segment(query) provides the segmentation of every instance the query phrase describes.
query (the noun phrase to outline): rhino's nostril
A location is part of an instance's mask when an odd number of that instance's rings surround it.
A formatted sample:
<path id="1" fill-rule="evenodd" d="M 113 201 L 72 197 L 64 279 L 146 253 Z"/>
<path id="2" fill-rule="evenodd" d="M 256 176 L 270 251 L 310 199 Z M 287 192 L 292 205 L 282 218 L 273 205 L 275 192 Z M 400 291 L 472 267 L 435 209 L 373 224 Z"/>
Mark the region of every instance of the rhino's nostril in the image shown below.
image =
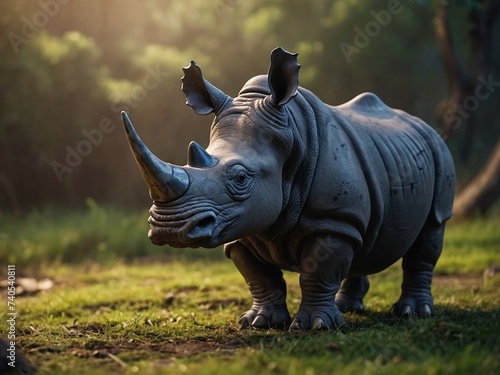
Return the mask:
<path id="1" fill-rule="evenodd" d="M 207 238 L 212 236 L 212 232 L 215 226 L 216 222 L 216 218 L 214 214 L 209 214 L 203 216 L 189 231 L 187 235 L 188 238 L 195 239 Z"/>
<path id="2" fill-rule="evenodd" d="M 215 223 L 215 217 L 211 216 L 208 216 L 200 220 L 196 226 L 197 227 L 201 229 L 205 228 L 209 228 L 213 226 Z"/>

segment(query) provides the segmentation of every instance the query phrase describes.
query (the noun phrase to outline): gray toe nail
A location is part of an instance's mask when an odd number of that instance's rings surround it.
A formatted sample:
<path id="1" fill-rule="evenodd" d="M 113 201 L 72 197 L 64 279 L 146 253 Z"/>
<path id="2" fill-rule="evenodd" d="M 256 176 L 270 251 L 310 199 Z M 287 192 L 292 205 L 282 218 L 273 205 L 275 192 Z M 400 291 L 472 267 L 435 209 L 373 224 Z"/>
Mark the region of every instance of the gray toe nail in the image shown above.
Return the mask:
<path id="1" fill-rule="evenodd" d="M 295 318 L 289 328 L 290 333 L 291 332 L 295 331 L 299 331 L 303 330 L 303 327 L 300 321 L 301 320 L 296 319 Z"/>
<path id="2" fill-rule="evenodd" d="M 241 317 L 238 322 L 240 325 L 240 329 L 245 329 L 249 327 L 251 325 L 246 317 Z"/>
<path id="3" fill-rule="evenodd" d="M 418 314 L 421 316 L 430 316 L 432 315 L 432 311 L 431 307 L 427 304 L 424 304 L 418 308 Z"/>
<path id="4" fill-rule="evenodd" d="M 399 315 L 404 316 L 411 316 L 412 314 L 412 309 L 409 305 L 405 305 L 405 307 L 404 305 L 401 311 L 401 314 Z"/>
<path id="5" fill-rule="evenodd" d="M 319 330 L 326 329 L 327 327 L 327 326 L 321 317 L 317 317 L 313 319 L 312 330 Z"/>
<path id="6" fill-rule="evenodd" d="M 252 327 L 257 328 L 269 328 L 269 323 L 267 319 L 263 316 L 261 315 L 257 315 L 255 319 L 254 319 L 252 323 Z"/>
<path id="7" fill-rule="evenodd" d="M 393 305 L 390 310 L 390 314 L 393 316 L 396 315 L 396 305 Z"/>

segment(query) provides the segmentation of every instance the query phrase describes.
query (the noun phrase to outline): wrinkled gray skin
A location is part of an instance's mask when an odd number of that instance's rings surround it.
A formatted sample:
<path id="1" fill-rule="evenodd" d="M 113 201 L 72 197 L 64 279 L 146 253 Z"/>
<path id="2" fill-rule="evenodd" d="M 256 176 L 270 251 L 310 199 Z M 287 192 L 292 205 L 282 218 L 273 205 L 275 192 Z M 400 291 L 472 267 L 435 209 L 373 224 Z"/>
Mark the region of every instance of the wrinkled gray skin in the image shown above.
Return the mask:
<path id="1" fill-rule="evenodd" d="M 312 93 L 298 86 L 298 64 L 295 55 L 277 47 L 272 53 L 269 74 L 252 78 L 234 99 L 227 96 L 204 79 L 199 68 L 194 62 L 184 70 L 183 87 L 189 105 L 199 114 L 216 113 L 207 150 L 192 142 L 188 150 L 188 163 L 185 167 L 173 166 L 158 159 L 142 144 L 125 112 L 123 118 L 131 148 L 150 190 L 154 203 L 150 210 L 150 239 L 154 244 L 178 247 L 212 247 L 225 244 L 225 252 L 244 276 L 254 300 L 253 306 L 238 319 L 241 327 L 267 328 L 272 327 L 300 330 L 334 328 L 344 324 L 342 312 L 363 310 L 363 298 L 370 286 L 366 275 L 382 271 L 402 257 L 404 278 L 401 296 L 390 311 L 396 316 L 431 315 L 433 310 L 431 287 L 433 269 L 442 249 L 445 221 L 451 217 L 455 185 L 454 165 L 448 149 L 437 133 L 421 120 L 402 111 L 389 108 L 375 94 L 365 93 L 342 105 L 335 107 L 324 104 Z M 281 269 L 299 272 L 302 302 L 292 321 L 286 304 L 286 288 Z"/>

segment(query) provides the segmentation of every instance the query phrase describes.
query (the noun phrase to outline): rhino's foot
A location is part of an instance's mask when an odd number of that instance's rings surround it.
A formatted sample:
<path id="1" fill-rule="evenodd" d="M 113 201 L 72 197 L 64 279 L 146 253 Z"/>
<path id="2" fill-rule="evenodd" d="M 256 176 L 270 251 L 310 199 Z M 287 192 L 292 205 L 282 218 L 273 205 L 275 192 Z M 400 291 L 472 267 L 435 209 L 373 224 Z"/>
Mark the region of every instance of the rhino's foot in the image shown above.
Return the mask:
<path id="1" fill-rule="evenodd" d="M 335 304 L 339 311 L 343 313 L 352 312 L 359 313 L 364 311 L 364 307 L 363 302 L 362 300 L 350 298 L 346 296 L 338 295 L 338 293 L 335 299 Z"/>
<path id="2" fill-rule="evenodd" d="M 322 330 L 338 328 L 345 325 L 345 321 L 341 312 L 333 305 L 331 306 L 316 306 L 309 308 L 301 307 L 295 316 L 289 328 L 290 332 L 309 330 Z"/>
<path id="3" fill-rule="evenodd" d="M 428 317 L 433 314 L 433 307 L 432 296 L 423 298 L 407 297 L 403 297 L 391 307 L 391 315 L 399 317 L 409 317 L 413 316 Z"/>
<path id="4" fill-rule="evenodd" d="M 335 297 L 335 304 L 340 311 L 344 313 L 349 312 L 356 312 L 358 313 L 364 311 L 363 299 L 369 288 L 370 284 L 367 276 L 358 276 L 352 277 L 352 276 L 344 279 L 338 292 Z"/>
<path id="5" fill-rule="evenodd" d="M 279 329 L 286 329 L 290 323 L 290 316 L 287 307 L 286 306 L 274 307 L 267 306 L 259 307 L 254 307 L 242 314 L 238 321 L 240 325 L 240 329 L 252 328 L 259 329 L 268 329 L 272 328 Z"/>
<path id="6" fill-rule="evenodd" d="M 433 314 L 434 307 L 431 287 L 434 267 L 441 253 L 443 242 L 445 223 L 438 225 L 428 222 L 422 229 L 414 244 L 403 257 L 403 274 L 402 293 L 400 298 L 393 306 L 391 310 L 392 315 L 401 317 L 406 316 L 416 316 L 427 317 Z"/>

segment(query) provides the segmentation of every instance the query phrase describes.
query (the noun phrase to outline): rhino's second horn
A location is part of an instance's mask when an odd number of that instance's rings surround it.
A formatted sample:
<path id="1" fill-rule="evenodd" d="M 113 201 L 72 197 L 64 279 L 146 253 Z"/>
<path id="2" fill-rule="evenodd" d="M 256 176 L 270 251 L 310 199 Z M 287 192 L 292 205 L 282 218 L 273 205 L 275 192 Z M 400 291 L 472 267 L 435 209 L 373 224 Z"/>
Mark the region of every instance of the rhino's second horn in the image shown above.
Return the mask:
<path id="1" fill-rule="evenodd" d="M 209 154 L 208 154 L 206 150 L 198 144 L 193 141 L 189 144 L 188 153 L 188 165 L 192 167 L 203 168 L 208 168 L 212 167 L 218 163 L 218 159 L 213 157 Z"/>
<path id="2" fill-rule="evenodd" d="M 151 198 L 155 203 L 168 202 L 180 197 L 187 191 L 189 184 L 189 177 L 186 171 L 182 168 L 165 162 L 155 156 L 144 144 L 135 130 L 127 114 L 122 111 L 122 119 L 131 150 L 140 169 L 145 181 L 149 188 Z"/>

